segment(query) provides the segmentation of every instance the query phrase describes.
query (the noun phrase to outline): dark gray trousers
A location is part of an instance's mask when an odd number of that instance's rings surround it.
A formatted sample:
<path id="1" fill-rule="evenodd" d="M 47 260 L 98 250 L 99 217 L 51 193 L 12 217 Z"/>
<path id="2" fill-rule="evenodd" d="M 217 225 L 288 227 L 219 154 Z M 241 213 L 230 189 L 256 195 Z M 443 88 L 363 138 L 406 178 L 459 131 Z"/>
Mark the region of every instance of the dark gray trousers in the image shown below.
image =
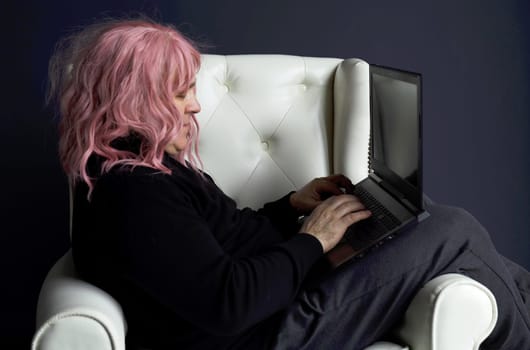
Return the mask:
<path id="1" fill-rule="evenodd" d="M 530 273 L 499 254 L 493 245 L 487 232 L 474 217 L 463 209 L 434 204 L 429 202 L 426 207 L 431 216 L 413 228 L 399 235 L 359 260 L 352 260 L 333 271 L 318 275 L 318 283 L 306 286 L 281 320 L 278 334 L 274 342 L 274 349 L 361 349 L 379 340 L 388 339 L 390 332 L 401 320 L 410 302 L 420 287 L 433 278 L 444 273 L 460 273 L 475 279 L 489 288 L 497 299 L 499 314 L 498 321 L 491 335 L 483 342 L 481 349 L 501 350 L 530 349 Z"/>

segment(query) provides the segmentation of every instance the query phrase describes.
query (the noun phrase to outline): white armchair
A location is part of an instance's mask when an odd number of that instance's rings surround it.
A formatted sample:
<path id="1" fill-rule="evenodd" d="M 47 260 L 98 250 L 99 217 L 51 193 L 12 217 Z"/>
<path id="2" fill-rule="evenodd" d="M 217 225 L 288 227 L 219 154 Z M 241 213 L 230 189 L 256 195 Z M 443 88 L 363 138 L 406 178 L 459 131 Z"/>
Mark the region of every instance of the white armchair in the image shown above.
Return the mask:
<path id="1" fill-rule="evenodd" d="M 204 55 L 201 69 L 197 77 L 198 98 L 203 110 L 198 116 L 201 127 L 200 153 L 205 169 L 223 190 L 242 206 L 257 207 L 303 185 L 313 178 L 334 173 L 345 173 L 354 183 L 366 177 L 369 128 L 369 88 L 368 63 L 358 59 L 313 58 L 277 55 L 240 55 L 230 56 Z M 418 350 L 467 350 L 478 349 L 479 345 L 492 331 L 497 319 L 497 306 L 493 295 L 486 287 L 463 275 L 449 274 L 434 278 L 419 291 L 396 330 L 401 345 L 379 342 L 365 350 L 413 349 Z M 56 263 L 46 278 L 39 297 L 37 312 L 37 329 L 32 344 L 32 350 L 90 349 L 105 350 L 125 350 L 126 321 L 118 303 L 103 291 L 77 278 L 69 252 Z"/>

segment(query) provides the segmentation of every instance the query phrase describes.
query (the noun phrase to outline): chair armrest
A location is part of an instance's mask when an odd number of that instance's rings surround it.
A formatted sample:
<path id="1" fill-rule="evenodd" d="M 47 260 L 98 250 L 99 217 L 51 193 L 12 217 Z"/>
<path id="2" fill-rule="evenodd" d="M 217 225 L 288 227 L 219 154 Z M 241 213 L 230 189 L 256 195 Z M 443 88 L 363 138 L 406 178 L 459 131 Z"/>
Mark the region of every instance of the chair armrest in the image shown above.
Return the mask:
<path id="1" fill-rule="evenodd" d="M 335 73 L 334 88 L 334 135 L 333 156 L 334 172 L 344 174 L 350 178 L 354 184 L 359 182 L 368 176 L 368 163 L 370 128 L 370 87 L 369 64 L 359 59 L 347 59 L 340 63 Z"/>
<path id="2" fill-rule="evenodd" d="M 364 350 L 409 350 L 409 347 L 403 347 L 403 346 L 391 343 L 389 342 L 381 341 L 373 344 L 368 347 L 363 349 Z"/>
<path id="3" fill-rule="evenodd" d="M 492 331 L 497 321 L 497 305 L 493 294 L 484 286 L 471 278 L 458 274 L 446 274 L 435 278 L 426 284 L 417 294 L 406 312 L 403 324 L 397 329 L 396 334 L 402 341 L 413 349 L 434 350 L 474 350 L 478 349 L 480 344 Z"/>
<path id="4" fill-rule="evenodd" d="M 32 341 L 32 350 L 82 349 L 99 350 L 125 350 L 125 344 L 126 324 L 121 307 L 110 295 L 100 289 L 77 278 L 74 271 L 70 250 L 57 262 L 47 275 L 40 293 L 37 308 L 36 332 Z"/>

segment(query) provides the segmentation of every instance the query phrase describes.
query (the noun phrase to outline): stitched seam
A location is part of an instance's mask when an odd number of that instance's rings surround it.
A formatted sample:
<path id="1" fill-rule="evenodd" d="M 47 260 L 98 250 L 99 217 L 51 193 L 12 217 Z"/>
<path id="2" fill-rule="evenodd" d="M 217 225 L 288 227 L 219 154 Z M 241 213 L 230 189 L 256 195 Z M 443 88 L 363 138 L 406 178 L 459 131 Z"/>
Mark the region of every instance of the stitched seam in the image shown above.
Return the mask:
<path id="1" fill-rule="evenodd" d="M 280 127 L 283 123 L 293 106 L 293 104 L 291 104 L 278 124 L 271 135 L 271 138 L 273 138 L 276 134 Z"/>
<path id="2" fill-rule="evenodd" d="M 117 349 L 116 338 L 115 340 L 113 334 L 105 322 L 103 322 L 98 318 L 94 316 L 78 312 L 74 312 L 66 313 L 66 312 L 54 316 L 48 319 L 40 328 L 32 341 L 32 345 L 38 345 L 41 339 L 44 334 L 49 328 L 53 327 L 53 322 L 64 319 L 74 317 L 86 318 L 94 321 L 102 327 L 108 337 L 112 350 Z"/>
<path id="3" fill-rule="evenodd" d="M 262 160 L 258 160 L 258 161 L 255 166 L 251 172 L 249 176 L 243 185 L 241 186 L 240 187 L 241 192 L 250 181 L 257 169 L 261 161 Z M 238 196 L 239 198 L 239 195 Z"/>
<path id="4" fill-rule="evenodd" d="M 220 99 L 219 102 L 213 111 L 210 115 L 210 117 L 204 126 L 200 127 L 202 128 L 206 128 L 212 121 L 215 117 L 215 114 L 219 108 L 221 104 L 221 100 L 223 99 Z"/>
<path id="5" fill-rule="evenodd" d="M 278 125 L 275 129 L 271 135 L 272 139 L 276 134 L 279 129 L 286 119 L 288 115 L 294 104 L 295 103 L 291 103 L 291 104 L 285 113 Z M 271 155 L 269 154 L 270 158 L 277 167 L 284 175 L 294 188 L 296 189 L 296 186 L 294 182 L 288 175 L 279 165 Z M 304 77 L 303 81 L 307 86 L 307 66 L 305 58 L 301 57 L 304 67 Z"/>
<path id="6" fill-rule="evenodd" d="M 263 137 L 255 126 L 247 113 L 243 109 L 241 106 L 232 95 L 229 95 L 229 96 L 232 100 L 238 107 L 243 114 L 249 122 L 250 124 L 257 134 L 259 136 L 260 140 L 263 140 Z"/>
<path id="7" fill-rule="evenodd" d="M 294 104 L 295 103 L 291 103 L 284 115 L 271 135 L 271 139 L 276 134 L 280 127 L 283 123 L 292 108 Z M 303 83 L 304 81 L 307 86 L 306 80 L 307 82 L 307 67 L 305 58 L 302 58 L 302 61 L 304 65 L 304 74 Z"/>
<path id="8" fill-rule="evenodd" d="M 206 128 L 211 122 L 214 117 L 215 114 L 219 108 L 221 104 L 221 102 L 223 98 L 221 98 L 218 103 L 215 107 L 207 121 L 201 128 Z M 223 85 L 223 83 L 217 79 L 217 77 L 213 74 L 209 74 L 214 77 L 215 81 L 220 85 Z M 225 81 L 226 79 L 227 72 L 227 68 L 226 55 L 225 57 Z M 210 71 L 205 71 L 208 72 Z"/>
<path id="9" fill-rule="evenodd" d="M 284 175 L 294 188 L 296 189 L 296 186 L 294 182 L 287 174 L 279 165 L 269 153 L 269 157 L 276 166 Z"/>
<path id="10" fill-rule="evenodd" d="M 246 112 L 231 94 L 228 94 L 229 96 L 232 100 L 238 107 L 247 119 L 260 138 L 262 141 L 263 139 L 263 137 L 262 136 L 251 120 L 249 116 Z M 227 80 L 228 74 L 228 60 L 226 55 L 224 56 L 225 60 L 225 81 Z"/>

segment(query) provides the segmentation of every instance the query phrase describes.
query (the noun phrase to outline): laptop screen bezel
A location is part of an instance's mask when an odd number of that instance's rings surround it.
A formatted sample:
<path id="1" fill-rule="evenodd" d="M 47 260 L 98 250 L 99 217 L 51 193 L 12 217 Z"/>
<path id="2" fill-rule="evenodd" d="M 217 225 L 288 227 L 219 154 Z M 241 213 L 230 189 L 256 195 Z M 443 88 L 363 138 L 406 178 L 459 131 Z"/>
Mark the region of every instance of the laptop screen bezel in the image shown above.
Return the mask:
<path id="1" fill-rule="evenodd" d="M 422 141 L 423 135 L 422 116 L 422 76 L 420 73 L 408 71 L 380 65 L 370 65 L 370 139 L 373 143 L 373 96 L 373 74 L 411 83 L 417 86 L 418 97 L 417 101 L 418 121 L 418 141 L 417 188 L 402 178 L 375 157 L 373 144 L 370 148 L 370 172 L 372 172 L 386 184 L 398 192 L 401 197 L 405 199 L 413 205 L 412 210 L 418 214 L 424 210 L 423 201 L 423 180 Z"/>

